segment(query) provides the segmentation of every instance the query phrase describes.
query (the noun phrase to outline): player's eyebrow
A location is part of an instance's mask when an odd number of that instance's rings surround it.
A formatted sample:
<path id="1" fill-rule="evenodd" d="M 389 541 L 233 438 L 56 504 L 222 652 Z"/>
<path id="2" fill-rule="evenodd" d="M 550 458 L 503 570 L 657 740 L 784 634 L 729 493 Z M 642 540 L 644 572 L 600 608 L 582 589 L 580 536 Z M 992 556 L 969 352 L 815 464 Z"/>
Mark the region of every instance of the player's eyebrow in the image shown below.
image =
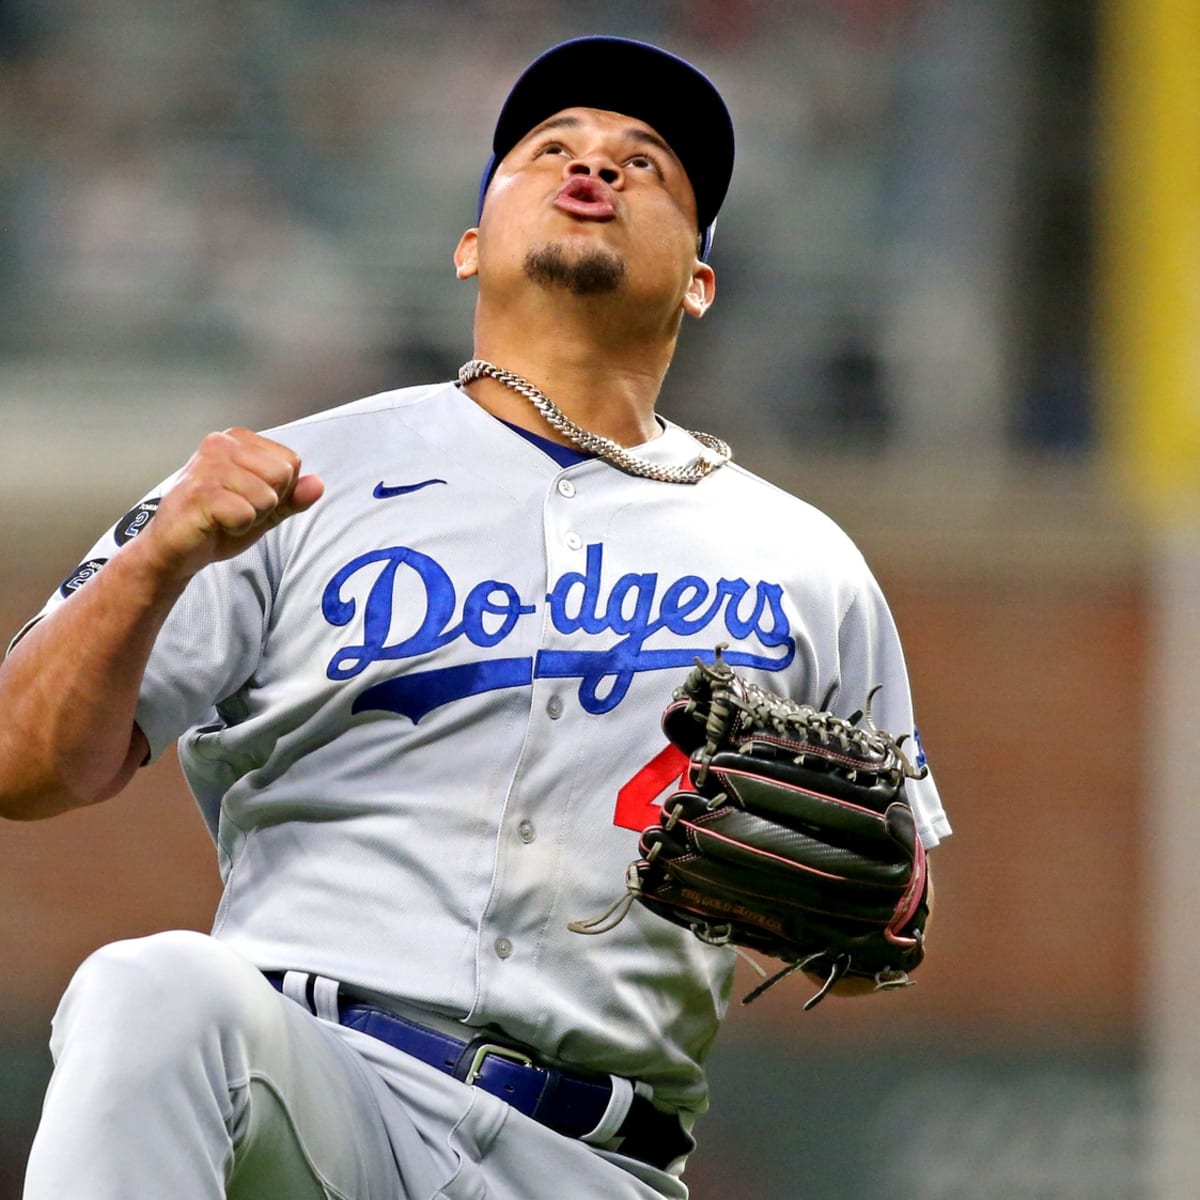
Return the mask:
<path id="1" fill-rule="evenodd" d="M 567 115 L 559 115 L 548 119 L 537 126 L 528 133 L 523 140 L 527 141 L 553 130 L 563 128 L 578 128 L 581 124 L 579 118 Z"/>
<path id="2" fill-rule="evenodd" d="M 641 141 L 659 149 L 678 162 L 678 157 L 668 143 L 658 135 L 646 128 L 640 127 L 630 127 L 625 132 L 627 137 L 636 141 Z"/>
<path id="3" fill-rule="evenodd" d="M 662 151 L 678 162 L 678 157 L 666 141 L 647 127 L 640 126 L 629 126 L 623 132 L 627 139 L 646 143 Z M 550 118 L 537 126 L 527 134 L 523 141 L 528 141 L 546 133 L 558 129 L 578 129 L 583 123 L 578 117 L 562 114 Z"/>

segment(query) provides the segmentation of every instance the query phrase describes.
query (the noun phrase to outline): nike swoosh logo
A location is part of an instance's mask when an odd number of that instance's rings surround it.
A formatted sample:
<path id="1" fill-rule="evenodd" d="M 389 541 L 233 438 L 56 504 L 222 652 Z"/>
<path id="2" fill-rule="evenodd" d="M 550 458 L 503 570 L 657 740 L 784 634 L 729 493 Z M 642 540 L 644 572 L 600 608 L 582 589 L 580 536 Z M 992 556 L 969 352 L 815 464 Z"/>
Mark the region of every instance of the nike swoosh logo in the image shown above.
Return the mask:
<path id="1" fill-rule="evenodd" d="M 374 487 L 373 496 L 377 499 L 386 499 L 415 492 L 435 484 L 447 484 L 444 479 L 432 478 L 427 480 L 407 485 L 387 486 L 382 480 Z"/>

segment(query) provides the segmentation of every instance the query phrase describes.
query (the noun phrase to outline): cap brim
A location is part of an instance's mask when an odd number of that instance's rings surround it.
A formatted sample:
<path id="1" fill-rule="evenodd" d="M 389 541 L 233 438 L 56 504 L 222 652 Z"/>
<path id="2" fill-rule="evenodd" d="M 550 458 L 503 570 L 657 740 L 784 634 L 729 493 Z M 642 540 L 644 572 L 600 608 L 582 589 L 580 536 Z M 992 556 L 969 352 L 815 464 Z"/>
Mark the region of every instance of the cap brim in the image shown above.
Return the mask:
<path id="1" fill-rule="evenodd" d="M 734 135 L 730 113 L 715 86 L 704 74 L 683 59 L 650 44 L 621 38 L 599 36 L 574 39 L 553 47 L 533 62 L 517 80 L 500 113 L 494 133 L 492 170 L 535 126 L 565 108 L 584 107 L 619 112 L 646 122 L 665 139 L 683 166 L 695 194 L 699 228 L 703 231 L 713 223 L 729 188 L 734 158 Z"/>

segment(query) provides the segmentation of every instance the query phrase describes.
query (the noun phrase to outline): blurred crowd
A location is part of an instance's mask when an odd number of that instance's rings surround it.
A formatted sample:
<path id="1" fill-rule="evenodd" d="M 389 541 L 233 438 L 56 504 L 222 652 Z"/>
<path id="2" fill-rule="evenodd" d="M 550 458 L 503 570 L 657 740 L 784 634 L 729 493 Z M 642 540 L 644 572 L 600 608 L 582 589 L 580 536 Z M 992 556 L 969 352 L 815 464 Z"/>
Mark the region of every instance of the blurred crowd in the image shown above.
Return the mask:
<path id="1" fill-rule="evenodd" d="M 382 388 L 447 377 L 469 353 L 470 289 L 453 283 L 449 254 L 461 230 L 474 222 L 475 193 L 495 112 L 513 78 L 534 53 L 557 40 L 587 31 L 656 39 L 708 68 L 728 98 L 739 130 L 738 174 L 715 240 L 720 300 L 701 332 L 689 328 L 665 407 L 680 418 L 732 433 L 728 410 L 750 391 L 761 396 L 735 422 L 826 444 L 997 444 L 1013 437 L 1030 396 L 1068 413 L 1043 436 L 1066 446 L 1087 435 L 1069 329 L 1063 354 L 1029 370 L 1027 241 L 1032 220 L 1022 174 L 1038 112 L 1029 12 L 1035 6 L 970 0 L 512 0 L 197 0 L 178 6 L 138 0 L 0 0 L 0 362 L 181 362 L 238 372 L 259 426 Z"/>

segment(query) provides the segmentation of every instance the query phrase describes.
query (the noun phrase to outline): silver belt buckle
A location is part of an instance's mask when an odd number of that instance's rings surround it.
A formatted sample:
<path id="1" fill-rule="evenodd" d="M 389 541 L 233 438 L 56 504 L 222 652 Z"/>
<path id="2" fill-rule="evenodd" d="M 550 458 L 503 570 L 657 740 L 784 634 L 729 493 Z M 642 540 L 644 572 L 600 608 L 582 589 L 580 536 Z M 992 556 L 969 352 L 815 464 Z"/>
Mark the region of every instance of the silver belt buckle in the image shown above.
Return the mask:
<path id="1" fill-rule="evenodd" d="M 493 1056 L 507 1059 L 529 1067 L 534 1067 L 534 1061 L 530 1056 L 510 1047 L 497 1044 L 487 1043 L 481 1045 L 476 1049 L 464 1081 L 468 1085 L 472 1085 L 481 1076 L 484 1062 L 489 1056 Z"/>

